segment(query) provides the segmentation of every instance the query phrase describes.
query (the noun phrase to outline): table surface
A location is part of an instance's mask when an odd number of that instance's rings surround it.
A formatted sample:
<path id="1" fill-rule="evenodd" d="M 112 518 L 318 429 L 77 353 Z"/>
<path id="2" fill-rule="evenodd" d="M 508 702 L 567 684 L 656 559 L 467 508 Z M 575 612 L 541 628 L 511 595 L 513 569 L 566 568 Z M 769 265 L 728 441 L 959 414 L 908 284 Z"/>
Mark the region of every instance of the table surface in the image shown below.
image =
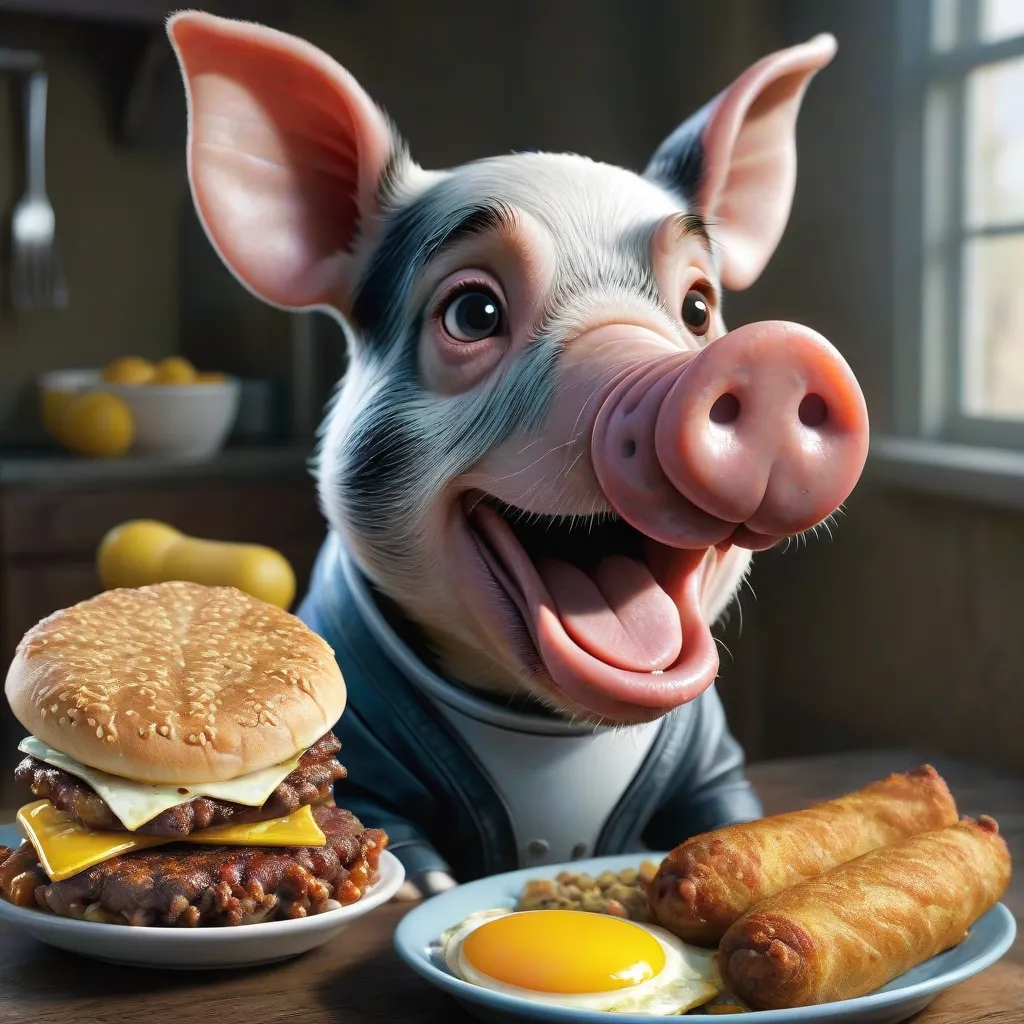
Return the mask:
<path id="1" fill-rule="evenodd" d="M 114 967 L 50 949 L 0 922 L 0 1022 L 15 1024 L 129 1024 L 152 1020 L 215 1021 L 219 1024 L 268 1024 L 280 1021 L 323 1024 L 393 1021 L 458 1024 L 472 1019 L 446 996 L 428 985 L 401 964 L 390 945 L 394 927 L 410 905 L 390 903 L 354 924 L 333 943 L 289 963 L 249 970 L 189 974 Z M 885 751 L 756 764 L 748 770 L 769 814 L 795 809 L 849 792 L 890 773 L 930 760 L 945 777 L 964 815 L 990 814 L 998 820 L 1017 864 L 1024 864 L 1024 781 L 1005 780 L 979 767 L 904 751 Z M 1016 1024 L 1024 1023 L 1024 936 L 1020 936 L 1003 961 L 940 996 L 914 1020 L 914 1024 Z M 1024 873 L 1015 878 L 1004 900 L 1018 919 L 1024 922 Z"/>

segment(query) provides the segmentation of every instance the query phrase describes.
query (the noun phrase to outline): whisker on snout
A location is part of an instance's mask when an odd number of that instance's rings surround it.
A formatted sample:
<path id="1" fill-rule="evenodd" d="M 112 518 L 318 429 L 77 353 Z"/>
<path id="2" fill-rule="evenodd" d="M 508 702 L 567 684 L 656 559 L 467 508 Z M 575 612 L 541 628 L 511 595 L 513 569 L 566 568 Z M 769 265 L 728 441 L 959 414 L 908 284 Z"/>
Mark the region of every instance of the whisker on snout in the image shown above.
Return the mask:
<path id="1" fill-rule="evenodd" d="M 715 643 L 728 655 L 731 662 L 735 664 L 735 658 L 731 651 L 722 639 L 714 636 Z"/>

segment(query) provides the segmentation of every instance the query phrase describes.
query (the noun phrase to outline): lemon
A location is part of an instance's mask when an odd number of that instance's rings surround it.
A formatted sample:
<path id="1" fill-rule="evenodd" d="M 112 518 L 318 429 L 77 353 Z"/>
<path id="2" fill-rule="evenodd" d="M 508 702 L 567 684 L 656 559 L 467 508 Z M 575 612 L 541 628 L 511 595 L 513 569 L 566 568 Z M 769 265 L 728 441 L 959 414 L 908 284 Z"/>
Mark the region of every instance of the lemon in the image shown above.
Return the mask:
<path id="1" fill-rule="evenodd" d="M 77 392 L 59 390 L 46 388 L 41 391 L 41 416 L 44 428 L 49 435 L 55 439 L 59 438 L 60 423 L 64 413 L 76 397 Z"/>
<path id="2" fill-rule="evenodd" d="M 133 520 L 113 528 L 104 537 L 97 552 L 96 565 L 99 578 L 105 590 L 123 587 L 133 588 L 163 582 L 169 579 L 163 573 L 163 566 L 168 550 L 183 539 L 183 534 L 168 525 L 155 520 Z"/>
<path id="3" fill-rule="evenodd" d="M 154 377 L 155 369 L 152 363 L 140 357 L 128 356 L 113 361 L 104 370 L 102 376 L 103 382 L 130 385 L 147 383 Z"/>
<path id="4" fill-rule="evenodd" d="M 206 371 L 204 372 L 198 372 L 195 377 L 194 383 L 201 384 L 217 384 L 225 382 L 226 378 L 225 374 L 217 372 L 212 372 Z"/>
<path id="5" fill-rule="evenodd" d="M 122 455 L 130 448 L 134 434 L 134 423 L 130 410 L 124 401 L 112 394 L 97 391 L 81 395 L 68 405 L 61 416 L 57 436 L 59 441 L 72 452 L 86 456 L 106 458 Z"/>
<path id="6" fill-rule="evenodd" d="M 149 383 L 154 384 L 190 384 L 195 382 L 196 370 L 189 361 L 179 356 L 172 356 L 161 361 L 156 365 L 154 374 Z"/>

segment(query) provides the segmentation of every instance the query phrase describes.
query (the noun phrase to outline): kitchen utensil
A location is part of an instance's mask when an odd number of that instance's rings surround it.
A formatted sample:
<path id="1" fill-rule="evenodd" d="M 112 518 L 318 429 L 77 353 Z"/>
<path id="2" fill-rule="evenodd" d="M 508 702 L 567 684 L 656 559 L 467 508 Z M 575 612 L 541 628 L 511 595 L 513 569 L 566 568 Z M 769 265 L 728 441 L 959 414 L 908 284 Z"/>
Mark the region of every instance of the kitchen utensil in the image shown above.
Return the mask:
<path id="1" fill-rule="evenodd" d="M 38 70 L 29 73 L 24 85 L 26 172 L 26 191 L 15 207 L 12 220 L 11 286 L 13 307 L 20 312 L 48 309 L 64 309 L 68 302 L 68 291 L 57 253 L 54 211 L 46 192 L 45 177 L 45 136 L 48 78 L 46 72 Z"/>

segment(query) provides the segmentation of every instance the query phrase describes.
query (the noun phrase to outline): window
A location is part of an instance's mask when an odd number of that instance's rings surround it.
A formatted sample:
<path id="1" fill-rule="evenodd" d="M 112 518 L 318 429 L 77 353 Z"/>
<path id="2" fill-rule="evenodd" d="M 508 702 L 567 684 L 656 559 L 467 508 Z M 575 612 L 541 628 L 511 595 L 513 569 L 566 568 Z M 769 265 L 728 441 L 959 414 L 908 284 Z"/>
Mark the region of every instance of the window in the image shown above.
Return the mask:
<path id="1" fill-rule="evenodd" d="M 1024 450 L 1024 0 L 905 0 L 901 15 L 902 72 L 897 157 L 898 316 L 897 425 L 901 433 L 936 440 Z"/>

